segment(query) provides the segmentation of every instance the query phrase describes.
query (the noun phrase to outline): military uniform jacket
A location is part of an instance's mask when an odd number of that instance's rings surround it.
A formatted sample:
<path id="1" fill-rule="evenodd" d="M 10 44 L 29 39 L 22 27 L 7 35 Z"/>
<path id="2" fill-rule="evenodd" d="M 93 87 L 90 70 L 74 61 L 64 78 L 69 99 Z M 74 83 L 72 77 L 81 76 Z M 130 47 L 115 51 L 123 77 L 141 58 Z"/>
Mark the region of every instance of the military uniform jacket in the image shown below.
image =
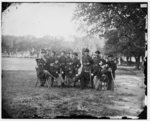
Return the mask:
<path id="1" fill-rule="evenodd" d="M 93 59 L 92 72 L 93 73 L 95 74 L 99 72 L 100 70 L 100 66 L 101 58 L 98 56 L 94 57 Z"/>
<path id="2" fill-rule="evenodd" d="M 43 68 L 43 69 L 47 70 L 46 60 L 42 58 L 39 58 L 37 62 L 38 67 L 40 64 Z"/>
<path id="3" fill-rule="evenodd" d="M 77 75 L 78 71 L 78 70 L 81 66 L 80 60 L 78 58 L 74 58 L 73 61 L 73 65 L 75 69 L 75 72 Z"/>
<path id="4" fill-rule="evenodd" d="M 83 66 L 82 71 L 86 72 L 90 72 L 91 71 L 92 63 L 93 62 L 91 57 L 88 55 L 86 56 L 85 54 L 82 58 L 82 62 Z"/>
<path id="5" fill-rule="evenodd" d="M 54 63 L 53 66 L 53 70 L 51 70 L 51 74 L 55 77 L 57 78 L 59 73 L 60 73 L 60 64 L 58 63 Z"/>
<path id="6" fill-rule="evenodd" d="M 52 57 L 53 56 L 49 57 L 47 63 L 48 69 L 50 72 L 54 70 L 54 64 L 57 59 L 58 58 L 54 56 Z"/>
<path id="7" fill-rule="evenodd" d="M 113 70 L 111 71 L 115 71 L 117 68 L 117 66 L 115 62 L 113 61 L 109 61 L 107 62 L 108 66 Z"/>
<path id="8" fill-rule="evenodd" d="M 65 72 L 66 64 L 66 57 L 65 56 L 61 56 L 59 59 L 60 66 L 63 72 Z"/>
<path id="9" fill-rule="evenodd" d="M 72 78 L 75 76 L 75 69 L 73 64 L 73 60 L 69 57 L 67 57 L 66 60 L 66 66 L 65 73 L 66 71 L 66 76 Z"/>

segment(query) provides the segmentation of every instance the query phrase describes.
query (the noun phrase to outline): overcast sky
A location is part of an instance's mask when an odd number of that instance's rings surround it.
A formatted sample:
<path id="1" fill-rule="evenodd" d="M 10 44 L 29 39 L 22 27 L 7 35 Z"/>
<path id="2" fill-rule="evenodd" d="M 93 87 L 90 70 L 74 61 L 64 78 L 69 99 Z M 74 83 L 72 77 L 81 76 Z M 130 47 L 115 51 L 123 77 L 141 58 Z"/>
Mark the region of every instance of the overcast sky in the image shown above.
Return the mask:
<path id="1" fill-rule="evenodd" d="M 41 37 L 47 35 L 57 36 L 58 35 L 62 36 L 66 38 L 69 38 L 69 36 L 74 35 L 78 35 L 81 33 L 77 33 L 76 30 L 74 23 L 71 21 L 73 14 L 73 12 L 75 9 L 76 4 L 74 3 L 21 3 L 23 4 L 12 5 L 6 10 L 2 13 L 2 34 L 5 35 L 13 35 L 17 36 L 28 35 L 33 35 L 37 37 Z"/>

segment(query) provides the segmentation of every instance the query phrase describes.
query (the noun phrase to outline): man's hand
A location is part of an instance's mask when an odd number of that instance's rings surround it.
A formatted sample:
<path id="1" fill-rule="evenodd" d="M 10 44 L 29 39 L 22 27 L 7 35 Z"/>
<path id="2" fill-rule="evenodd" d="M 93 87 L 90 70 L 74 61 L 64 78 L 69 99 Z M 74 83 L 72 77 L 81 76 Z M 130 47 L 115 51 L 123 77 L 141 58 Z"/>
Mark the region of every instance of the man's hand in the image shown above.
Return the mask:
<path id="1" fill-rule="evenodd" d="M 103 63 L 102 64 L 102 60 L 99 64 L 101 67 Z"/>
<path id="2" fill-rule="evenodd" d="M 50 66 L 53 66 L 55 64 L 51 63 Z"/>
<path id="3" fill-rule="evenodd" d="M 113 70 L 111 68 L 107 68 L 109 69 L 107 70 L 111 72 Z"/>

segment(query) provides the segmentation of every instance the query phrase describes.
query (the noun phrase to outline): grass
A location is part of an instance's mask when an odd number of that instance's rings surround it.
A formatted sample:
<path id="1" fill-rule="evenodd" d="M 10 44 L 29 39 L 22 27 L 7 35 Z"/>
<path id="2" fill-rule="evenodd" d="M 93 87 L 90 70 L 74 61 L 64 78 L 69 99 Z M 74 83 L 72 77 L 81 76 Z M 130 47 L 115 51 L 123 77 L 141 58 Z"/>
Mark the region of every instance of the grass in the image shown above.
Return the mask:
<path id="1" fill-rule="evenodd" d="M 67 116 L 74 115 L 78 116 L 83 115 L 96 117 L 111 116 L 118 116 L 129 115 L 138 116 L 137 112 L 143 110 L 140 108 L 141 100 L 139 100 L 144 94 L 144 90 L 136 86 L 135 87 L 131 87 L 128 85 L 133 83 L 131 82 L 133 81 L 138 84 L 137 80 L 129 79 L 128 75 L 136 76 L 137 73 L 131 73 L 135 70 L 130 69 L 120 69 L 117 70 L 116 82 L 119 86 L 114 92 L 110 91 L 98 91 L 90 89 L 81 90 L 77 88 L 67 88 L 61 89 L 56 87 L 49 89 L 45 87 L 41 88 L 42 87 L 35 88 L 36 76 L 35 71 L 29 70 L 31 71 L 8 70 L 2 71 L 2 106 L 3 110 L 7 112 L 10 117 L 15 118 L 56 118 L 60 116 Z M 138 109 L 131 113 L 130 109 L 134 109 Z M 122 106 L 116 103 L 117 101 L 121 102 Z M 130 108 L 124 109 L 127 104 Z M 124 97 L 132 100 L 124 100 Z M 122 79 L 122 75 L 127 77 Z M 128 78 L 128 83 L 125 83 L 127 78 Z M 133 106 L 134 101 L 137 103 Z M 7 117 L 2 117 L 5 118 Z"/>

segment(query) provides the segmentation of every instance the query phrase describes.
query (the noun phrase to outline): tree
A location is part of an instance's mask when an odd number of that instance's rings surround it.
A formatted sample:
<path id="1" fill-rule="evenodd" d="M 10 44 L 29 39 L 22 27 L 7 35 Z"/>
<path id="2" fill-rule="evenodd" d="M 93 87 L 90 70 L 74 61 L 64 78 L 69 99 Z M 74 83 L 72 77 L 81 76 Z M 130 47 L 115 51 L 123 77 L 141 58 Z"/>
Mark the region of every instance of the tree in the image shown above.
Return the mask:
<path id="1" fill-rule="evenodd" d="M 76 10 L 74 15 L 74 19 L 82 21 L 85 25 L 87 29 L 86 30 L 88 34 L 99 34 L 102 38 L 103 36 L 107 40 L 106 45 L 105 51 L 109 49 L 112 50 L 108 53 L 114 53 L 116 54 L 117 52 L 123 54 L 127 56 L 134 56 L 136 59 L 137 64 L 137 68 L 139 68 L 139 57 L 144 56 L 145 48 L 145 17 L 147 13 L 142 9 L 140 7 L 140 3 L 79 3 Z"/>

